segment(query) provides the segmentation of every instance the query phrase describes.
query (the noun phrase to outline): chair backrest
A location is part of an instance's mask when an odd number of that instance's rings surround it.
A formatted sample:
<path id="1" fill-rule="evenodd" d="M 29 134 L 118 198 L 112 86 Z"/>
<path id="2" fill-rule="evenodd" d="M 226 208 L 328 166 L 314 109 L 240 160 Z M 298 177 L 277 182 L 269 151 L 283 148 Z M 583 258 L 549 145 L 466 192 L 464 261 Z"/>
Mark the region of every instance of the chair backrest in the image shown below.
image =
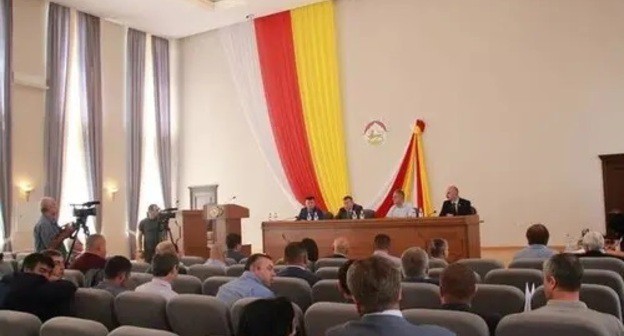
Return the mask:
<path id="1" fill-rule="evenodd" d="M 622 312 L 621 304 L 617 295 L 614 290 L 606 286 L 593 284 L 582 284 L 580 294 L 580 301 L 584 302 L 589 308 L 597 311 L 615 316 L 619 319 Z M 534 310 L 546 305 L 547 302 L 544 291 L 542 286 L 536 289 L 531 301 L 531 308 Z"/>
<path id="2" fill-rule="evenodd" d="M 298 305 L 304 313 L 312 303 L 312 290 L 307 281 L 297 278 L 275 277 L 272 285 L 271 286 L 272 291 L 278 296 L 282 296 L 288 298 L 292 302 Z"/>
<path id="3" fill-rule="evenodd" d="M 114 308 L 114 298 L 112 294 L 104 290 L 92 288 L 79 288 L 75 294 L 72 303 L 72 308 L 73 316 L 78 318 L 95 321 L 101 323 L 109 330 L 113 330 L 117 325 L 113 312 Z"/>
<path id="4" fill-rule="evenodd" d="M 229 266 L 237 264 L 236 260 L 231 258 L 225 258 L 225 263 L 228 267 Z"/>
<path id="5" fill-rule="evenodd" d="M 490 336 L 488 326 L 484 320 L 479 316 L 475 314 L 467 312 L 435 309 L 410 309 L 403 312 L 404 317 L 413 324 L 425 324 L 441 326 L 454 332 L 455 334 L 463 336 Z"/>
<path id="6" fill-rule="evenodd" d="M 220 287 L 224 284 L 237 278 L 236 277 L 222 276 L 215 276 L 207 279 L 203 282 L 202 287 L 202 293 L 205 295 L 216 296 L 217 293 Z"/>
<path id="7" fill-rule="evenodd" d="M 14 268 L 13 260 L 8 261 L 6 260 L 0 260 L 0 277 L 3 277 L 1 276 L 6 275 L 14 273 L 15 269 Z"/>
<path id="8" fill-rule="evenodd" d="M 341 266 L 349 260 L 345 258 L 319 258 L 315 264 L 315 266 L 317 270 L 324 267 L 339 267 Z"/>
<path id="9" fill-rule="evenodd" d="M 488 273 L 485 278 L 485 283 L 490 284 L 509 285 L 517 288 L 524 292 L 527 284 L 528 284 L 530 289 L 533 285 L 536 287 L 540 286 L 543 282 L 543 276 L 542 272 L 534 269 L 496 269 L 498 270 L 493 270 Z"/>
<path id="10" fill-rule="evenodd" d="M 375 210 L 369 209 L 364 209 L 363 212 L 364 218 L 368 219 L 373 218 L 375 218 Z"/>
<path id="11" fill-rule="evenodd" d="M 338 275 L 339 267 L 321 267 L 316 270 L 315 275 L 319 278 L 324 280 L 337 279 L 338 279 Z"/>
<path id="12" fill-rule="evenodd" d="M 400 303 L 401 309 L 413 309 L 417 308 L 428 309 L 435 309 L 440 308 L 441 305 L 439 287 L 433 284 L 425 283 L 402 283 L 402 299 Z"/>
<path id="13" fill-rule="evenodd" d="M 132 290 L 141 285 L 147 283 L 151 281 L 153 277 L 153 275 L 148 273 L 138 273 L 132 272 L 131 274 L 127 285 L 129 289 L 133 289 Z"/>
<path id="14" fill-rule="evenodd" d="M 118 295 L 115 299 L 114 306 L 115 314 L 120 325 L 125 325 L 164 330 L 169 330 L 166 313 L 166 307 L 167 301 L 160 295 L 149 293 L 127 291 Z"/>
<path id="15" fill-rule="evenodd" d="M 179 336 L 175 334 L 167 331 L 144 328 L 131 326 L 121 326 L 109 333 L 108 336 Z"/>
<path id="16" fill-rule="evenodd" d="M 100 282 L 104 280 L 105 276 L 105 273 L 103 268 L 98 268 L 100 269 L 89 269 L 85 274 L 85 278 L 84 287 L 89 288 L 97 286 Z"/>
<path id="17" fill-rule="evenodd" d="M 277 274 L 278 273 L 288 267 L 286 266 L 288 265 L 276 265 L 274 266 L 274 270 Z"/>
<path id="18" fill-rule="evenodd" d="M 483 279 L 485 278 L 486 274 L 492 270 L 501 269 L 505 268 L 501 261 L 492 259 L 484 259 L 472 258 L 470 259 L 462 259 L 456 262 L 463 264 L 471 269 L 479 275 Z"/>
<path id="19" fill-rule="evenodd" d="M 190 266 L 189 271 L 189 275 L 195 276 L 202 282 L 208 278 L 214 276 L 226 276 L 226 269 L 222 267 L 214 266 L 209 266 L 201 264 L 202 265 L 194 265 Z"/>
<path id="20" fill-rule="evenodd" d="M 180 258 L 180 262 L 184 265 L 188 267 L 192 266 L 193 265 L 202 264 L 206 262 L 205 258 L 198 256 L 183 256 Z"/>
<path id="21" fill-rule="evenodd" d="M 132 267 L 131 272 L 138 273 L 146 273 L 149 268 L 150 268 L 150 264 L 142 261 L 133 260 L 131 261 Z"/>
<path id="22" fill-rule="evenodd" d="M 338 288 L 338 280 L 319 280 L 312 288 L 312 294 L 314 302 L 327 302 L 346 303 L 346 300 Z"/>
<path id="23" fill-rule="evenodd" d="M 234 265 L 227 267 L 226 272 L 226 276 L 236 277 L 240 277 L 244 272 L 245 271 L 244 269 L 245 265 L 243 264 L 236 264 L 238 265 Z"/>
<path id="24" fill-rule="evenodd" d="M 41 321 L 37 316 L 27 313 L 5 310 L 0 310 L 0 328 L 3 336 L 39 336 L 39 332 L 41 325 Z"/>
<path id="25" fill-rule="evenodd" d="M 620 305 L 624 310 L 624 281 L 620 275 L 615 272 L 608 270 L 586 269 L 583 273 L 582 283 L 587 284 L 594 284 L 607 286 L 615 291 L 620 301 Z"/>
<path id="26" fill-rule="evenodd" d="M 307 336 L 324 336 L 327 330 L 335 326 L 340 325 L 349 321 L 357 320 L 360 318 L 355 305 L 351 304 L 322 302 L 311 305 L 305 313 L 305 330 Z"/>
<path id="27" fill-rule="evenodd" d="M 580 259 L 581 263 L 584 269 L 592 269 L 609 270 L 613 271 L 617 273 L 624 278 L 624 261 L 616 258 L 610 257 L 585 257 Z"/>
<path id="28" fill-rule="evenodd" d="M 595 322 L 583 316 L 574 315 L 572 318 L 569 314 L 549 312 L 536 313 L 516 314 L 507 316 L 499 322 L 496 332 L 496 336 L 515 336 L 538 335 L 554 335 L 577 336 L 608 336 L 609 334 L 605 332 L 603 328 Z"/>
<path id="29" fill-rule="evenodd" d="M 544 259 L 532 258 L 526 258 L 524 259 L 516 259 L 511 262 L 508 266 L 508 268 L 513 269 L 511 268 L 524 269 L 533 269 L 541 271 L 543 270 L 543 265 L 545 261 Z"/>
<path id="30" fill-rule="evenodd" d="M 516 313 L 524 312 L 525 296 L 524 292 L 515 287 L 506 285 L 479 284 L 474 298 L 473 298 L 471 307 L 473 312 L 480 314 L 497 314 L 504 316 Z"/>
<path id="31" fill-rule="evenodd" d="M 26 256 L 27 256 L 33 252 L 19 252 L 21 253 L 16 253 L 15 258 L 15 259 L 18 263 L 24 260 Z"/>
<path id="32" fill-rule="evenodd" d="M 241 259 L 238 263 L 238 264 L 245 265 L 247 262 L 248 258 L 245 258 Z"/>
<path id="33" fill-rule="evenodd" d="M 105 336 L 108 334 L 108 330 L 105 326 L 98 322 L 83 319 L 68 317 L 57 317 L 49 320 L 42 325 L 40 331 L 40 336 Z"/>
<path id="34" fill-rule="evenodd" d="M 258 298 L 244 298 L 235 302 L 230 309 L 230 319 L 232 326 L 232 330 L 234 335 L 238 335 L 238 330 L 240 318 L 242 314 L 244 308 L 253 301 L 258 300 Z M 302 311 L 299 306 L 293 303 L 293 308 L 295 312 L 295 318 L 298 322 L 297 330 L 302 330 L 304 323 L 304 316 Z M 302 335 L 302 333 L 298 333 L 298 335 Z"/>
<path id="35" fill-rule="evenodd" d="M 180 274 L 173 280 L 172 284 L 172 288 L 176 293 L 181 294 L 202 294 L 202 283 L 199 278 L 191 275 L 184 275 Z"/>
<path id="36" fill-rule="evenodd" d="M 435 279 L 439 279 L 441 274 L 444 270 L 444 268 L 430 268 L 428 272 L 429 277 Z"/>
<path id="37" fill-rule="evenodd" d="M 231 335 L 229 320 L 229 311 L 227 306 L 219 300 L 211 296 L 191 294 L 183 294 L 171 299 L 167 304 L 166 310 L 169 323 L 173 332 L 180 336 L 211 335 Z"/>
<path id="38" fill-rule="evenodd" d="M 429 269 L 443 269 L 447 267 L 448 266 L 448 262 L 442 259 L 434 258 L 430 259 L 429 260 Z"/>
<path id="39" fill-rule="evenodd" d="M 63 278 L 72 282 L 78 287 L 83 287 L 84 285 L 85 279 L 84 275 L 81 271 L 77 270 L 65 269 Z"/>

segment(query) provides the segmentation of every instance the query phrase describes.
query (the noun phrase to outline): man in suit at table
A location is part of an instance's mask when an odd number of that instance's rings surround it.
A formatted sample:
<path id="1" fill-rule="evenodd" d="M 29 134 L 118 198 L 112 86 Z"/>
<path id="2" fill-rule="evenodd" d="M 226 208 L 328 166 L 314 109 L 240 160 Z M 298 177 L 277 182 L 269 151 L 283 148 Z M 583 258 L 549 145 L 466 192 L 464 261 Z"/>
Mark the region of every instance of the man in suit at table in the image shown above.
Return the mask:
<path id="1" fill-rule="evenodd" d="M 343 198 L 343 207 L 339 211 L 335 218 L 336 219 L 356 219 L 363 218 L 363 207 L 359 205 L 354 203 L 353 198 L 348 195 Z"/>
<path id="2" fill-rule="evenodd" d="M 447 200 L 443 204 L 440 216 L 461 216 L 472 215 L 473 211 L 472 206 L 470 201 L 459 197 L 459 192 L 457 186 L 450 186 L 447 190 L 446 196 Z"/>
<path id="3" fill-rule="evenodd" d="M 316 207 L 315 199 L 312 195 L 305 198 L 305 207 L 301 209 L 300 213 L 296 218 L 296 220 L 320 220 L 324 219 L 324 214 L 322 210 Z"/>

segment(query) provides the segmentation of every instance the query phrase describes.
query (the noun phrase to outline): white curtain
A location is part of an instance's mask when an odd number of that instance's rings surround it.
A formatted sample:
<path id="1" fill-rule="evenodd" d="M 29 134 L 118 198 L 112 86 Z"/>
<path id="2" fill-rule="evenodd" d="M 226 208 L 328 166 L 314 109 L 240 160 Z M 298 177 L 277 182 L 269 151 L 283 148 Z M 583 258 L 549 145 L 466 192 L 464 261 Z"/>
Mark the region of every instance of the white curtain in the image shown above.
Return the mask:
<path id="1" fill-rule="evenodd" d="M 295 199 L 289 185 L 279 157 L 272 132 L 262 79 L 257 49 L 255 32 L 253 21 L 246 22 L 223 28 L 218 31 L 228 60 L 237 91 L 246 119 L 254 137 L 258 144 L 276 180 L 286 196 L 295 209 L 301 208 L 301 204 Z"/>

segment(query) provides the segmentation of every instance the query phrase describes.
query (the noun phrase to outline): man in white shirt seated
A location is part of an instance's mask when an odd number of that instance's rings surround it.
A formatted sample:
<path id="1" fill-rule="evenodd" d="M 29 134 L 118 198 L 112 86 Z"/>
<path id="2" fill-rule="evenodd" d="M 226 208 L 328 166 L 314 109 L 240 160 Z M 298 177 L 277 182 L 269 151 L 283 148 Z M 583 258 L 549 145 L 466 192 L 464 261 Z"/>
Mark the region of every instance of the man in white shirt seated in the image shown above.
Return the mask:
<path id="1" fill-rule="evenodd" d="M 178 264 L 179 262 L 177 256 L 170 254 L 156 254 L 152 259 L 152 271 L 154 276 L 151 282 L 146 283 L 136 288 L 135 291 L 138 292 L 152 293 L 160 295 L 168 300 L 178 295 L 177 293 L 172 290 L 171 284 L 178 274 Z"/>
<path id="2" fill-rule="evenodd" d="M 389 250 L 391 245 L 391 239 L 388 235 L 384 234 L 377 234 L 374 239 L 374 249 L 373 256 L 377 256 L 385 258 L 392 262 L 397 268 L 401 268 L 402 264 L 401 258 L 396 257 L 389 254 Z"/>
<path id="3" fill-rule="evenodd" d="M 415 209 L 410 205 L 405 203 L 405 194 L 402 190 L 398 189 L 393 192 L 393 204 L 386 216 L 388 218 L 406 218 L 411 216 L 415 216 Z"/>

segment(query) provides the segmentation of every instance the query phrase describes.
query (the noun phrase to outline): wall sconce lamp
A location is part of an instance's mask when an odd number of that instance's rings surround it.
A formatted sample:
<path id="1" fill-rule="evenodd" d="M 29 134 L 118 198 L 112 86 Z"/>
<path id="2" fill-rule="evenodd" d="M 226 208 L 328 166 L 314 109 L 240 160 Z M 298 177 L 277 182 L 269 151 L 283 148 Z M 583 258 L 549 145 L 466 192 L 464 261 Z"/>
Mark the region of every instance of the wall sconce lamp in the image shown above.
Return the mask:
<path id="1" fill-rule="evenodd" d="M 29 201 L 30 195 L 34 189 L 34 187 L 28 182 L 24 182 L 26 181 L 19 183 L 19 188 L 23 196 L 27 203 Z"/>
<path id="2" fill-rule="evenodd" d="M 116 185 L 112 184 L 108 184 L 105 188 L 107 192 L 109 197 L 111 200 L 115 200 L 116 193 L 118 192 L 118 188 Z"/>

